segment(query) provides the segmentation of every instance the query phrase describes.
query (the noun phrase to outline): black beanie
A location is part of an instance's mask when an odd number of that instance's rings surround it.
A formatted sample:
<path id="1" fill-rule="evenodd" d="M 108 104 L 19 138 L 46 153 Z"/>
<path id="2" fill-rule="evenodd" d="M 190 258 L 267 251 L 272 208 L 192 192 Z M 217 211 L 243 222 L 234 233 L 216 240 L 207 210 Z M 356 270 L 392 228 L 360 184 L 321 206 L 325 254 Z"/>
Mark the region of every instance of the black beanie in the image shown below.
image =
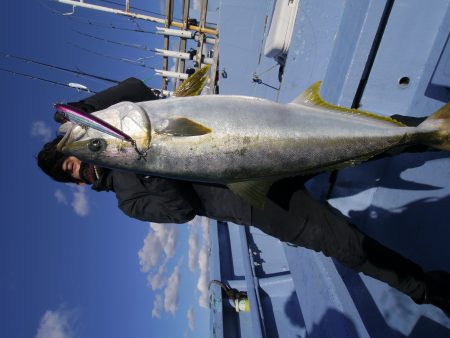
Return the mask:
<path id="1" fill-rule="evenodd" d="M 62 170 L 62 163 L 68 156 L 65 155 L 57 150 L 57 145 L 62 138 L 62 136 L 59 136 L 52 141 L 47 143 L 46 143 L 38 154 L 37 159 L 38 166 L 49 176 L 56 181 L 61 182 L 78 182 L 71 175 L 67 173 Z"/>

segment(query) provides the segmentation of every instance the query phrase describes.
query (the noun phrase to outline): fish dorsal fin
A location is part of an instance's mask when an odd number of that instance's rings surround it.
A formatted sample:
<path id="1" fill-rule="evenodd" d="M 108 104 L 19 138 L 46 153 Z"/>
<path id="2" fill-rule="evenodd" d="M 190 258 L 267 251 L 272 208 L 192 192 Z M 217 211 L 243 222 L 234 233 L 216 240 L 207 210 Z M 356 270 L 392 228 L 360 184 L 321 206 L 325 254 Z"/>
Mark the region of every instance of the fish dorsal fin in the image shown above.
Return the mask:
<path id="1" fill-rule="evenodd" d="M 157 133 L 169 135 L 174 136 L 184 137 L 191 136 L 198 136 L 207 134 L 211 132 L 212 130 L 205 126 L 190 119 L 183 117 L 175 117 L 163 121 L 163 125 L 159 128 L 155 130 Z"/>
<path id="2" fill-rule="evenodd" d="M 398 121 L 387 116 L 384 116 L 373 113 L 351 108 L 348 108 L 334 105 L 323 100 L 320 94 L 321 81 L 317 81 L 291 102 L 291 103 L 296 104 L 301 104 L 305 105 L 318 107 L 324 109 L 336 112 L 340 112 L 349 114 L 362 116 L 384 122 L 401 127 L 407 126 Z"/>
<path id="3" fill-rule="evenodd" d="M 272 184 L 277 180 L 273 179 L 263 180 L 246 181 L 238 182 L 227 184 L 228 188 L 235 193 L 247 201 L 253 206 L 260 209 L 264 209 L 267 194 Z"/>
<path id="4" fill-rule="evenodd" d="M 194 74 L 193 74 L 178 87 L 173 95 L 177 97 L 195 96 L 200 95 L 203 89 L 207 82 L 208 78 L 208 73 L 211 65 L 206 65 L 200 69 L 196 70 Z"/>

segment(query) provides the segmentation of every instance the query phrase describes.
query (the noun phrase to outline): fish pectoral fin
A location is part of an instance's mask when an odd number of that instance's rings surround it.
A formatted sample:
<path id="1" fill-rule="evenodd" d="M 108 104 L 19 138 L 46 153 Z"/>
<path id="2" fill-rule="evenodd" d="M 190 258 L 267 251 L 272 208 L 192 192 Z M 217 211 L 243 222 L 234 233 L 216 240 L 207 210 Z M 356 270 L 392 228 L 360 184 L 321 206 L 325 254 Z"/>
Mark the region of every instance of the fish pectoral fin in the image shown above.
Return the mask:
<path id="1" fill-rule="evenodd" d="M 190 119 L 182 117 L 176 117 L 165 120 L 164 126 L 159 129 L 154 130 L 158 133 L 174 136 L 184 137 L 191 136 L 198 136 L 207 134 L 211 132 L 212 130 L 205 126 Z"/>
<path id="2" fill-rule="evenodd" d="M 348 108 L 340 106 L 334 105 L 324 100 L 320 95 L 321 81 L 317 81 L 292 101 L 291 104 L 297 104 L 311 106 L 334 112 L 347 113 L 345 114 L 358 115 L 367 118 L 384 122 L 390 125 L 395 125 L 401 127 L 405 127 L 406 125 L 392 118 L 383 115 L 379 115 L 374 113 L 352 108 Z"/>
<path id="3" fill-rule="evenodd" d="M 266 180 L 246 181 L 238 182 L 227 184 L 228 188 L 236 194 L 241 197 L 247 201 L 253 206 L 260 209 L 264 209 L 265 204 L 266 200 L 266 196 L 269 190 L 272 185 L 276 180 L 269 179 L 271 180 Z"/>

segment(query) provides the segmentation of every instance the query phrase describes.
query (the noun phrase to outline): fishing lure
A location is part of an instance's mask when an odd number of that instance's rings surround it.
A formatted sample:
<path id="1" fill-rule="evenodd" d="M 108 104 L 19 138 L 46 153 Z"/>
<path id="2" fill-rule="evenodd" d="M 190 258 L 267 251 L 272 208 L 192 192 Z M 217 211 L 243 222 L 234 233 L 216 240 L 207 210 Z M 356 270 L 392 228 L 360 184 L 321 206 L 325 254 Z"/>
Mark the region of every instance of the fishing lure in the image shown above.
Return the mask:
<path id="1" fill-rule="evenodd" d="M 99 131 L 120 139 L 127 142 L 130 142 L 140 157 L 145 159 L 146 153 L 140 151 L 137 147 L 136 141 L 128 135 L 122 131 L 103 120 L 99 118 L 94 115 L 86 113 L 85 112 L 74 107 L 66 104 L 55 104 L 54 107 L 57 111 L 63 114 L 66 119 L 72 122 L 85 128 L 92 128 Z"/>

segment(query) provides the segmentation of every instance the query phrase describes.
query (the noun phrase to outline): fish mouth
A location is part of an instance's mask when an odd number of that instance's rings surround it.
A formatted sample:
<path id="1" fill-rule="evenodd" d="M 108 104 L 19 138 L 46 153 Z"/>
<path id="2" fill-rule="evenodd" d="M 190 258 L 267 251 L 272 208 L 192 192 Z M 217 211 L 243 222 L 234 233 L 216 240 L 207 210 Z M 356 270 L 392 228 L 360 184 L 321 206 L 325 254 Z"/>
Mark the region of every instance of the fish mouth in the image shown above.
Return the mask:
<path id="1" fill-rule="evenodd" d="M 118 136 L 92 127 L 84 127 L 72 122 L 66 122 L 70 124 L 66 129 L 67 131 L 61 140 L 57 145 L 57 150 L 66 154 L 70 154 L 76 156 L 76 152 L 81 149 L 82 153 L 87 152 L 86 145 L 93 139 L 104 138 L 108 144 L 117 144 L 119 143 L 123 145 L 128 143 L 141 152 L 146 152 L 150 146 L 151 140 L 151 124 L 149 118 L 143 109 L 135 103 L 127 102 L 121 102 L 106 109 L 92 114 L 123 133 L 124 134 Z M 129 137 L 124 139 L 123 135 Z"/>

